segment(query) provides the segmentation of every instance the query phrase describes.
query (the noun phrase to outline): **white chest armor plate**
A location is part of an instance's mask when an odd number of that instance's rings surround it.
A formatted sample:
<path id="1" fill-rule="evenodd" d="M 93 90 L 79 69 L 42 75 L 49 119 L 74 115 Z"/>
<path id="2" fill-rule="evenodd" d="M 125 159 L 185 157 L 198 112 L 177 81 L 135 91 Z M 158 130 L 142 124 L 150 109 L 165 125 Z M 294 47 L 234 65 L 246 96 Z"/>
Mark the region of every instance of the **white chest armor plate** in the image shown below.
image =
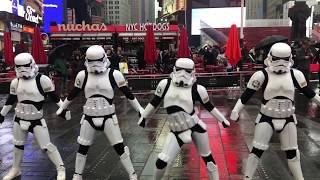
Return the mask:
<path id="1" fill-rule="evenodd" d="M 23 100 L 28 100 L 36 102 L 39 102 L 44 100 L 44 98 L 39 91 L 37 87 L 36 80 L 35 78 L 27 80 L 21 78 L 21 79 L 18 80 L 18 83 L 16 91 L 18 102 L 25 101 Z"/>
<path id="2" fill-rule="evenodd" d="M 88 98 L 94 95 L 102 95 L 110 99 L 113 99 L 114 95 L 114 92 L 109 79 L 109 69 L 106 73 L 102 74 L 98 74 L 88 73 L 88 78 L 86 83 L 84 93 L 85 91 L 85 97 Z"/>
<path id="3" fill-rule="evenodd" d="M 164 108 L 166 108 L 172 106 L 176 106 L 180 107 L 185 110 L 189 114 L 193 112 L 194 108 L 192 97 L 192 87 L 178 87 L 171 84 L 164 98 Z"/>
<path id="4" fill-rule="evenodd" d="M 264 96 L 265 100 L 269 100 L 275 98 L 273 97 L 281 96 L 286 97 L 289 99 L 294 100 L 294 94 L 295 90 L 292 78 L 290 72 L 287 73 L 278 75 L 279 74 L 272 73 L 268 73 L 268 82 L 264 92 Z"/>

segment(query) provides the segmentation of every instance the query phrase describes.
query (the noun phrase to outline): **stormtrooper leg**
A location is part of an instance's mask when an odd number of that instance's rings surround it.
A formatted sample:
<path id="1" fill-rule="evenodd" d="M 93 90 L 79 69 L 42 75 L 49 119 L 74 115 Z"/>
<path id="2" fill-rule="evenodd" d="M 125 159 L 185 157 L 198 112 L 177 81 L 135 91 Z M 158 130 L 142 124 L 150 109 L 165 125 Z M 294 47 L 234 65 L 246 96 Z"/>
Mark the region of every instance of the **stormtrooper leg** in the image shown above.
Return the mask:
<path id="1" fill-rule="evenodd" d="M 42 149 L 46 151 L 49 158 L 54 164 L 56 166 L 57 170 L 57 180 L 65 180 L 65 175 L 66 177 L 65 171 L 64 164 L 56 146 L 51 143 L 49 133 L 47 128 L 46 123 L 44 119 L 41 120 L 42 126 L 36 126 L 33 128 L 34 134 L 35 137 L 41 148 Z"/>
<path id="2" fill-rule="evenodd" d="M 245 171 L 245 179 L 252 179 L 257 168 L 260 158 L 262 155 L 264 151 L 268 149 L 269 145 L 268 145 L 273 133 L 273 129 L 270 124 L 266 122 L 261 122 L 263 123 L 258 123 L 255 128 L 254 138 L 252 143 L 253 147 L 250 154 L 249 155 L 246 166 Z"/>
<path id="3" fill-rule="evenodd" d="M 171 132 L 168 135 L 162 151 L 158 156 L 158 158 L 156 162 L 156 170 L 154 176 L 154 180 L 161 180 L 165 173 L 167 165 L 171 163 L 175 158 L 178 152 L 179 152 L 182 145 L 181 143 L 179 144 L 177 139 L 175 135 Z"/>
<path id="4" fill-rule="evenodd" d="M 207 169 L 208 176 L 210 180 L 219 180 L 219 174 L 217 165 L 216 165 L 211 153 L 208 135 L 205 129 L 206 129 L 205 125 L 202 121 L 198 124 L 200 124 L 195 132 L 193 132 L 192 137 L 193 138 L 199 154 L 200 154 L 204 161 L 206 165 Z"/>
<path id="5" fill-rule="evenodd" d="M 303 180 L 303 174 L 301 169 L 300 158 L 300 154 L 298 149 L 297 140 L 297 133 L 296 126 L 293 122 L 289 122 L 284 128 L 280 134 L 281 149 L 285 151 L 287 155 L 288 163 L 289 168 L 295 180 Z"/>
<path id="6" fill-rule="evenodd" d="M 13 165 L 12 167 L 6 176 L 3 177 L 3 180 L 9 180 L 13 179 L 18 176 L 22 174 L 21 173 L 20 165 L 23 158 L 23 156 L 24 146 L 27 135 L 28 132 L 21 129 L 19 124 L 16 122 L 14 122 L 13 129 L 13 134 L 14 138 L 13 143 L 15 145 L 13 157 Z"/>
<path id="7" fill-rule="evenodd" d="M 76 156 L 75 169 L 75 173 L 73 176 L 73 180 L 82 180 L 82 174 L 84 170 L 87 157 L 87 153 L 90 146 L 91 145 L 92 145 L 95 135 L 96 130 L 90 125 L 88 121 L 82 120 L 81 123 L 80 135 L 78 138 L 78 143 L 80 144 L 79 149 Z"/>
<path id="8" fill-rule="evenodd" d="M 123 140 L 118 123 L 117 117 L 114 114 L 113 118 L 109 119 L 105 122 L 104 131 L 104 132 L 112 146 L 113 146 L 117 153 L 120 157 L 120 160 L 125 169 L 129 175 L 130 180 L 137 180 L 137 175 L 134 169 L 131 161 L 130 156 L 129 148 L 123 144 Z"/>

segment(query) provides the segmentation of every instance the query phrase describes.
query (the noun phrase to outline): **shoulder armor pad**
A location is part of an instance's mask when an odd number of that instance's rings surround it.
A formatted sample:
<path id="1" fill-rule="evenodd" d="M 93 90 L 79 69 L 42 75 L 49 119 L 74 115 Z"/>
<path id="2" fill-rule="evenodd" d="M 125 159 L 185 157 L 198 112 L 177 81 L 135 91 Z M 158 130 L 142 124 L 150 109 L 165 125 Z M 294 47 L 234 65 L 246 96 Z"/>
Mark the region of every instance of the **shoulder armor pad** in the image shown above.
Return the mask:
<path id="1" fill-rule="evenodd" d="M 11 81 L 10 86 L 10 94 L 16 95 L 16 91 L 18 83 L 18 78 L 15 78 Z"/>
<path id="2" fill-rule="evenodd" d="M 162 79 L 158 84 L 156 89 L 155 94 L 156 95 L 160 97 L 162 97 L 164 94 L 166 87 L 168 83 L 168 79 Z"/>
<path id="3" fill-rule="evenodd" d="M 40 83 L 42 88 L 44 92 L 50 92 L 55 90 L 55 88 L 52 81 L 49 77 L 45 75 L 41 75 L 40 79 Z"/>
<path id="4" fill-rule="evenodd" d="M 258 71 L 254 73 L 251 77 L 247 85 L 247 88 L 252 89 L 257 91 L 258 90 L 262 87 L 263 83 L 264 83 L 265 77 L 264 73 L 262 71 Z"/>
<path id="5" fill-rule="evenodd" d="M 303 88 L 307 86 L 307 82 L 304 75 L 300 70 L 294 69 L 293 70 L 293 76 L 295 76 L 291 78 L 295 78 L 297 83 L 298 86 L 299 84 L 300 88 Z"/>
<path id="6" fill-rule="evenodd" d="M 74 84 L 75 87 L 82 89 L 86 75 L 85 70 L 83 70 L 79 72 L 76 77 Z"/>
<path id="7" fill-rule="evenodd" d="M 119 88 L 127 85 L 126 81 L 123 75 L 120 71 L 116 70 L 113 71 L 113 76 L 116 83 Z"/>
<path id="8" fill-rule="evenodd" d="M 198 84 L 197 87 L 197 91 L 201 100 L 204 104 L 208 102 L 209 100 L 210 102 L 210 99 L 207 91 L 205 87 L 201 85 Z"/>

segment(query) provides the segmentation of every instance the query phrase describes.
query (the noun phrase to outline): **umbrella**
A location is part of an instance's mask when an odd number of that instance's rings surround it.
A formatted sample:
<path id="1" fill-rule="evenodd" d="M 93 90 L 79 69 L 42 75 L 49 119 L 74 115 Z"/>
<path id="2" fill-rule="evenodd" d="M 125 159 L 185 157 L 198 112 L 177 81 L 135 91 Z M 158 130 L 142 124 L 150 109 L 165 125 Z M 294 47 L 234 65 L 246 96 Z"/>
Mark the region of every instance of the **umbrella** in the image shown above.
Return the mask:
<path id="1" fill-rule="evenodd" d="M 46 56 L 42 42 L 40 35 L 40 32 L 39 27 L 36 27 L 34 30 L 34 32 L 32 42 L 32 53 L 31 53 L 36 62 L 36 63 L 41 64 L 45 64 L 46 62 Z"/>
<path id="2" fill-rule="evenodd" d="M 190 53 L 188 40 L 186 28 L 184 27 L 183 27 L 180 33 L 179 42 L 178 52 L 177 54 L 179 58 L 190 58 Z"/>
<path id="3" fill-rule="evenodd" d="M 241 57 L 241 51 L 240 46 L 238 33 L 237 28 L 235 24 L 233 24 L 230 29 L 228 39 L 226 46 L 226 50 L 225 55 L 229 61 L 231 65 L 236 65 Z"/>
<path id="4" fill-rule="evenodd" d="M 288 37 L 283 36 L 279 35 L 271 35 L 273 36 L 269 36 L 263 39 L 255 46 L 255 50 L 264 49 L 268 49 L 274 44 L 278 42 L 286 42 L 288 41 Z"/>
<path id="5" fill-rule="evenodd" d="M 4 53 L 5 65 L 6 63 L 9 67 L 10 66 L 14 64 L 14 60 L 13 45 L 11 39 L 10 32 L 5 32 L 4 35 Z"/>
<path id="6" fill-rule="evenodd" d="M 62 53 L 64 53 L 66 56 L 67 57 L 71 56 L 72 51 L 73 47 L 72 44 L 66 43 L 61 45 L 60 45 L 51 50 L 50 54 L 48 56 L 48 60 L 49 62 L 47 63 L 52 64 L 54 64 L 54 60 Z"/>
<path id="7" fill-rule="evenodd" d="M 155 64 L 156 58 L 156 47 L 154 34 L 152 25 L 148 25 L 145 39 L 144 48 L 144 59 L 147 64 Z"/>

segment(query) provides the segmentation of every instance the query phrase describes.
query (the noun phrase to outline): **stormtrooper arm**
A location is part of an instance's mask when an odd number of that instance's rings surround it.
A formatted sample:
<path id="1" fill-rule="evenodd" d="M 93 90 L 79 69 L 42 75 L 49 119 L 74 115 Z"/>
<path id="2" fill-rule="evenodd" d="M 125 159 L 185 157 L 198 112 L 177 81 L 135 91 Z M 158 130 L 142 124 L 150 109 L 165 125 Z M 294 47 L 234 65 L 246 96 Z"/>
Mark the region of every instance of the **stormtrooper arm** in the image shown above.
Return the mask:
<path id="1" fill-rule="evenodd" d="M 303 74 L 301 71 L 295 69 L 291 72 L 293 72 L 293 76 L 294 76 L 293 80 L 295 85 L 299 90 L 302 93 L 308 98 L 310 99 L 314 102 L 319 106 L 320 106 L 320 99 L 319 95 L 318 95 L 309 87 Z"/>
<path id="2" fill-rule="evenodd" d="M 59 108 L 56 113 L 57 115 L 61 115 L 67 108 L 72 101 L 82 90 L 84 85 L 85 77 L 85 71 L 83 70 L 78 73 L 75 80 L 74 86 L 67 98 L 61 103 L 59 103 Z"/>
<path id="3" fill-rule="evenodd" d="M 127 85 L 126 81 L 124 77 L 120 71 L 116 70 L 114 70 L 113 75 L 115 82 L 120 91 L 125 95 L 131 105 L 135 110 L 136 111 L 141 115 L 143 111 L 143 109 L 137 99 L 136 99 Z"/>
<path id="4" fill-rule="evenodd" d="M 144 127 L 146 122 L 145 122 L 147 118 L 151 118 L 156 109 L 160 104 L 165 94 L 165 91 L 168 81 L 167 79 L 164 79 L 160 81 L 157 87 L 153 98 L 149 104 L 147 105 L 138 122 L 138 125 Z"/>
<path id="5" fill-rule="evenodd" d="M 196 96 L 201 103 L 205 108 L 208 111 L 219 121 L 222 123 L 223 123 L 224 127 L 226 127 L 230 126 L 230 124 L 229 122 L 219 110 L 215 107 L 214 106 L 210 101 L 210 99 L 206 89 L 202 86 L 201 85 L 197 85 L 197 92 L 196 90 L 197 95 Z"/>
<path id="6" fill-rule="evenodd" d="M 4 120 L 4 116 L 8 115 L 7 114 L 11 109 L 13 105 L 13 104 L 17 102 L 16 88 L 18 81 L 15 77 L 14 81 L 13 79 L 10 85 L 10 93 L 8 98 L 7 99 L 7 100 L 0 113 L 0 125 Z"/>
<path id="7" fill-rule="evenodd" d="M 250 79 L 247 85 L 247 87 L 245 91 L 238 100 L 231 113 L 230 119 L 234 121 L 236 121 L 238 120 L 240 111 L 244 108 L 245 105 L 255 93 L 257 91 L 261 88 L 264 82 L 265 78 L 265 77 L 262 71 L 258 71 L 254 73 Z"/>

